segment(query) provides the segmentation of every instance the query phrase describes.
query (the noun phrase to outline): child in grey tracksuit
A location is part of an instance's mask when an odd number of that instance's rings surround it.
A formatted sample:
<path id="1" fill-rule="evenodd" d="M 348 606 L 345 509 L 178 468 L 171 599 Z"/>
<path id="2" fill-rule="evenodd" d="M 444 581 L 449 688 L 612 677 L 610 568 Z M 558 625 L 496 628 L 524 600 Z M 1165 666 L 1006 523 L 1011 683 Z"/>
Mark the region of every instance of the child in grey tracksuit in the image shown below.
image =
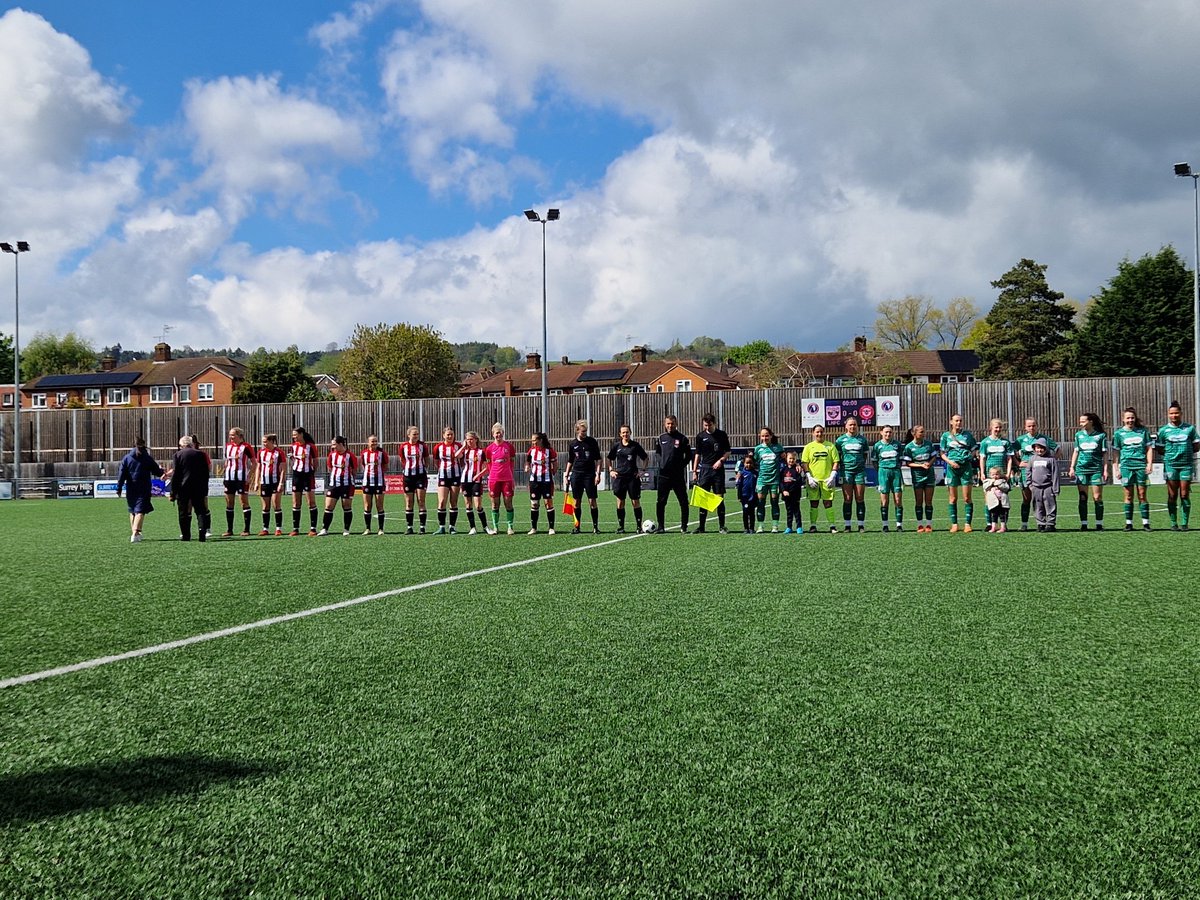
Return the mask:
<path id="1" fill-rule="evenodd" d="M 1056 498 L 1059 491 L 1059 480 L 1058 461 L 1050 455 L 1047 441 L 1043 438 L 1039 438 L 1033 442 L 1034 455 L 1030 459 L 1028 465 L 1028 477 L 1034 505 L 1038 531 L 1056 531 L 1057 502 Z"/>

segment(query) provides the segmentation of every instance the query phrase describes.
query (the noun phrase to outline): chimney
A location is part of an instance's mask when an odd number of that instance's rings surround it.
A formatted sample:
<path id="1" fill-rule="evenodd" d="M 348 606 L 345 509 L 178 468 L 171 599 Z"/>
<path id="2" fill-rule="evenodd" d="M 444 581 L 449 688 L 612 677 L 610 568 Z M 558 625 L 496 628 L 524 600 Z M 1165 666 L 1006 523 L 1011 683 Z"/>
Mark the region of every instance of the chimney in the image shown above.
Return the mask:
<path id="1" fill-rule="evenodd" d="M 561 356 L 561 365 L 570 365 L 570 360 L 569 356 Z"/>
<path id="2" fill-rule="evenodd" d="M 631 351 L 631 356 L 633 364 L 645 364 L 647 361 L 647 348 L 643 346 L 634 346 Z"/>
<path id="3" fill-rule="evenodd" d="M 541 354 L 535 351 L 531 351 L 527 353 L 526 360 L 526 370 L 531 371 L 536 370 L 540 371 L 541 367 Z"/>
<path id="4" fill-rule="evenodd" d="M 504 383 L 504 397 L 513 397 L 513 380 L 511 375 L 506 375 Z"/>
<path id="5" fill-rule="evenodd" d="M 856 336 L 854 339 L 854 352 L 861 353 L 865 352 L 867 349 L 867 339 L 863 336 Z"/>
<path id="6" fill-rule="evenodd" d="M 116 365 L 116 359 L 112 356 L 106 355 L 100 359 L 101 372 L 107 372 L 112 371 Z"/>
<path id="7" fill-rule="evenodd" d="M 171 361 L 171 348 L 165 341 L 155 344 L 153 361 L 156 363 L 162 363 Z"/>

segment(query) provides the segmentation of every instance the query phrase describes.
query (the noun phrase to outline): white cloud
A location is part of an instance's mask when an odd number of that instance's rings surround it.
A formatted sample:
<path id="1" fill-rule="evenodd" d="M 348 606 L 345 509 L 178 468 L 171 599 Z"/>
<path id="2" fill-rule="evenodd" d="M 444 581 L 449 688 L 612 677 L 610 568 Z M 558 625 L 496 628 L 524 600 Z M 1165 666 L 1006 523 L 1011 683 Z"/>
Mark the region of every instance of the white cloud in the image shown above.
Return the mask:
<path id="1" fill-rule="evenodd" d="M 268 194 L 284 204 L 331 190 L 323 173 L 328 164 L 361 159 L 368 147 L 362 124 L 319 102 L 282 90 L 277 77 L 224 77 L 208 82 L 188 82 L 184 107 L 188 124 L 195 137 L 195 157 L 207 167 L 203 181 L 221 190 L 225 204 L 238 212 L 252 205 L 257 194 Z"/>

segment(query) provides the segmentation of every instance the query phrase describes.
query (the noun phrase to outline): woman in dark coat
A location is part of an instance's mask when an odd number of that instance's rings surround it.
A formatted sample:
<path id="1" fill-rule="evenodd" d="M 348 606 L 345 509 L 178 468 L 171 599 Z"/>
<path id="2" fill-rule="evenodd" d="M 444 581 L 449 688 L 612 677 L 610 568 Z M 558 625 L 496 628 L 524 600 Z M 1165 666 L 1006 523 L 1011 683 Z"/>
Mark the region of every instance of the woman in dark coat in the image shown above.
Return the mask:
<path id="1" fill-rule="evenodd" d="M 139 436 L 136 441 L 135 446 L 121 461 L 117 486 L 117 496 L 120 497 L 124 488 L 130 517 L 131 535 L 131 542 L 136 543 L 142 541 L 142 526 L 146 515 L 154 510 L 151 502 L 153 477 L 163 475 L 163 470 L 150 453 L 144 438 Z"/>

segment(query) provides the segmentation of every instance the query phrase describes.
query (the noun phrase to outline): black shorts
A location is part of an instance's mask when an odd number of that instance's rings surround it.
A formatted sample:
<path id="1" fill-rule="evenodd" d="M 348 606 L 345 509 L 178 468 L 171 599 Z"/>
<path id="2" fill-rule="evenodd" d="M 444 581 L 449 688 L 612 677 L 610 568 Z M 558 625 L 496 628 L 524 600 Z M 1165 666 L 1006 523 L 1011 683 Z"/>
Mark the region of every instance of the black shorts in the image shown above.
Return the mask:
<path id="1" fill-rule="evenodd" d="M 540 499 L 552 499 L 554 492 L 554 481 L 530 481 L 529 486 L 531 500 L 536 501 Z"/>
<path id="2" fill-rule="evenodd" d="M 260 484 L 259 493 L 264 498 L 270 498 L 278 492 L 281 493 L 281 486 L 279 482 L 265 482 Z"/>
<path id="3" fill-rule="evenodd" d="M 337 500 L 353 498 L 356 486 L 352 485 L 345 485 L 328 487 L 326 491 L 326 497 Z"/>
<path id="4" fill-rule="evenodd" d="M 370 484 L 366 484 L 362 486 L 361 490 L 364 495 L 374 496 L 386 494 L 386 485 Z"/>
<path id="5" fill-rule="evenodd" d="M 640 499 L 641 493 L 641 478 L 636 474 L 618 475 L 612 480 L 612 489 L 616 498 L 623 499 L 627 496 L 631 499 L 636 500 Z"/>
<path id="6" fill-rule="evenodd" d="M 570 486 L 572 495 L 577 496 L 586 495 L 590 499 L 595 499 L 597 496 L 597 489 L 594 472 L 583 475 L 578 475 L 572 474 L 570 478 Z"/>
<path id="7" fill-rule="evenodd" d="M 235 479 L 233 480 L 224 480 L 224 493 L 227 495 L 245 495 L 247 492 L 247 484 L 245 480 Z"/>
<path id="8" fill-rule="evenodd" d="M 406 494 L 414 493 L 419 490 L 422 491 L 427 490 L 428 484 L 428 474 L 419 474 L 417 475 L 404 475 L 404 490 Z"/>
<path id="9" fill-rule="evenodd" d="M 450 488 L 459 487 L 461 482 L 461 475 L 452 475 L 450 476 L 443 476 L 439 478 L 439 487 Z"/>
<path id="10" fill-rule="evenodd" d="M 723 468 L 714 470 L 710 465 L 706 466 L 702 465 L 695 483 L 704 489 L 712 493 L 723 495 L 726 490 L 725 472 Z"/>
<path id="11" fill-rule="evenodd" d="M 483 485 L 481 481 L 466 481 L 461 483 L 461 492 L 464 497 L 482 497 L 483 493 Z"/>
<path id="12" fill-rule="evenodd" d="M 308 472 L 294 472 L 292 475 L 292 492 L 297 495 L 304 492 L 310 492 L 314 490 L 314 473 Z"/>

